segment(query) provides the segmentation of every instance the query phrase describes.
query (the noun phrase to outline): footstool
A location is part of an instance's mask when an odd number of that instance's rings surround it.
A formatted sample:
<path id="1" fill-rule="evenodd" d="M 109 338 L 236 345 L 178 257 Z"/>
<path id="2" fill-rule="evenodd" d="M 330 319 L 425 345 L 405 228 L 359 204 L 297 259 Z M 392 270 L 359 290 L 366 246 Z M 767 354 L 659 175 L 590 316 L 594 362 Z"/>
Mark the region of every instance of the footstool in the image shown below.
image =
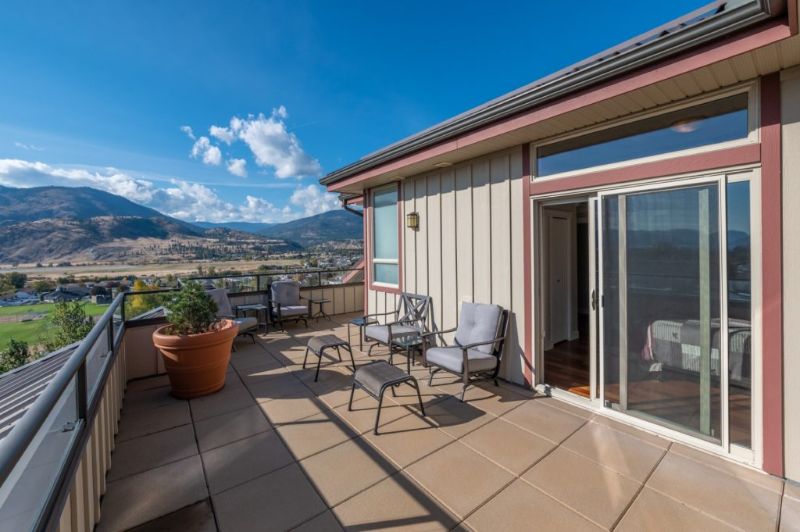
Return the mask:
<path id="1" fill-rule="evenodd" d="M 416 390 L 422 416 L 426 417 L 417 380 L 411 375 L 385 361 L 381 360 L 360 366 L 355 372 L 348 406 L 348 410 L 352 410 L 352 403 L 355 390 L 358 386 L 378 401 L 378 408 L 373 433 L 377 435 L 384 391 L 390 387 L 394 395 L 394 387 L 402 383 L 406 383 Z"/>
<path id="2" fill-rule="evenodd" d="M 313 337 L 308 342 L 303 364 L 303 369 L 305 369 L 308 355 L 310 351 L 319 357 L 314 381 L 318 380 L 322 357 L 326 349 L 335 349 L 340 362 L 342 360 L 340 350 L 340 348 L 344 348 L 349 352 L 354 373 L 356 371 L 355 364 L 351 348 L 349 342 L 341 339 L 334 335 L 323 335 Z"/>

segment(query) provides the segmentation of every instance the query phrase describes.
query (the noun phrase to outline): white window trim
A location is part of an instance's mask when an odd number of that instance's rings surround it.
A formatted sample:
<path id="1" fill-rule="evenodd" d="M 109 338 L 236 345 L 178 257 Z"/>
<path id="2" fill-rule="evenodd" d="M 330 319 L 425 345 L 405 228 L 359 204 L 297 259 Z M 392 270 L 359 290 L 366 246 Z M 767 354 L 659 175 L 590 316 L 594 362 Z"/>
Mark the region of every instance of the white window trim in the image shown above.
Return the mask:
<path id="1" fill-rule="evenodd" d="M 369 221 L 371 226 L 370 245 L 370 281 L 372 286 L 379 287 L 397 289 L 400 287 L 400 262 L 401 244 L 398 237 L 397 250 L 397 258 L 378 258 L 374 256 L 375 250 L 375 227 L 374 210 Z M 396 265 L 398 268 L 398 284 L 375 281 L 375 264 L 383 264 Z M 392 189 L 396 194 L 397 224 L 398 234 L 400 231 L 400 219 L 399 215 L 400 211 L 400 186 L 398 182 L 374 188 L 370 193 L 370 204 L 374 207 L 374 193 Z"/>
<path id="2" fill-rule="evenodd" d="M 717 151 L 723 149 L 760 143 L 760 126 L 759 87 L 758 80 L 754 80 L 700 97 L 687 99 L 676 103 L 661 106 L 656 109 L 609 121 L 599 125 L 550 138 L 545 141 L 530 146 L 531 179 L 540 182 L 632 166 L 679 157 Z M 543 176 L 537 176 L 537 149 L 558 142 L 613 128 L 622 125 L 711 102 L 716 100 L 744 93 L 748 94 L 748 134 L 746 138 L 712 144 L 645 157 L 626 160 Z"/>

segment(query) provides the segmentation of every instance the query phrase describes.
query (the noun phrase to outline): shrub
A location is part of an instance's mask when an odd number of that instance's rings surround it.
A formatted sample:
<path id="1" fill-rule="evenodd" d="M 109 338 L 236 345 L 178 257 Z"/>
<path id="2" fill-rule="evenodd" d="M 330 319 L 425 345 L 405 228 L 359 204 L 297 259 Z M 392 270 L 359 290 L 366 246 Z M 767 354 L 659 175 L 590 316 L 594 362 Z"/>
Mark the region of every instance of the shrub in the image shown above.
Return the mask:
<path id="1" fill-rule="evenodd" d="M 186 283 L 170 300 L 165 306 L 168 312 L 167 319 L 171 326 L 169 332 L 173 334 L 183 335 L 204 333 L 210 331 L 218 321 L 216 315 L 218 308 L 216 303 L 204 290 L 198 282 L 191 281 Z"/>
<path id="2" fill-rule="evenodd" d="M 0 372 L 4 373 L 5 372 L 10 371 L 26 363 L 31 359 L 29 351 L 29 347 L 27 343 L 23 341 L 19 341 L 11 338 L 5 351 L 0 352 Z"/>
<path id="3" fill-rule="evenodd" d="M 87 316 L 82 304 L 78 301 L 62 302 L 55 303 L 54 309 L 50 315 L 50 320 L 54 330 L 52 338 L 45 343 L 45 347 L 48 352 L 52 352 L 65 346 L 82 340 L 91 330 L 93 326 L 93 321 L 91 317 Z"/>

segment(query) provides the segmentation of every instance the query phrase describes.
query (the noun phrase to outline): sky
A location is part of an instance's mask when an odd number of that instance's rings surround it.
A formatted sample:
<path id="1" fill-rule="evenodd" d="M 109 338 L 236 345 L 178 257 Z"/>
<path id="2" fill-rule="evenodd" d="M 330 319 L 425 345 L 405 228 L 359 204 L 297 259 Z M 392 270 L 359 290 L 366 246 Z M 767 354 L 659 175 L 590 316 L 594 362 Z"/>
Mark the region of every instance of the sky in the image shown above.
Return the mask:
<path id="1" fill-rule="evenodd" d="M 621 0 L 554 2 L 469 1 L 339 2 L 274 1 L 27 1 L 5 0 L 0 29 L 0 185 L 24 187 L 49 185 L 88 186 L 103 189 L 187 221 L 243 221 L 277 223 L 338 208 L 337 198 L 318 185 L 318 178 L 371 152 L 696 9 L 702 1 L 636 2 Z"/>

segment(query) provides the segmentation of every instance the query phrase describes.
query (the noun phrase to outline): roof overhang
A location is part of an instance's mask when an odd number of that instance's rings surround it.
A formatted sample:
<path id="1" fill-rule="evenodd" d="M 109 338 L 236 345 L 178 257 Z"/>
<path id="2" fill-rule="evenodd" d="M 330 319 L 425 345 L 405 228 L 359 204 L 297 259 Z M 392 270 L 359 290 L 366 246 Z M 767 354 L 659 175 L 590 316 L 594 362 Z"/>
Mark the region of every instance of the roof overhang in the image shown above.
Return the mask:
<path id="1" fill-rule="evenodd" d="M 773 31 L 768 37 L 772 39 L 785 38 L 791 35 L 790 26 L 796 26 L 797 0 L 791 0 L 788 20 L 778 22 L 773 19 L 787 12 L 785 0 L 732 0 L 715 2 L 643 35 L 471 110 L 371 154 L 352 164 L 329 174 L 319 181 L 331 190 L 354 192 L 362 188 L 353 186 L 355 182 L 379 176 L 398 167 L 400 160 L 413 163 L 423 159 L 433 161 L 436 157 L 458 150 L 465 156 L 473 155 L 464 139 L 471 137 L 490 138 L 497 124 L 508 124 L 524 114 L 530 115 L 543 108 L 550 107 L 570 97 L 648 69 L 652 69 L 672 58 L 706 48 L 735 34 L 745 36 L 759 34 L 762 38 L 753 40 L 750 46 L 763 46 L 765 42 L 762 33 L 755 28 L 781 26 L 784 31 Z M 730 52 L 743 53 L 742 46 L 731 48 Z"/>

